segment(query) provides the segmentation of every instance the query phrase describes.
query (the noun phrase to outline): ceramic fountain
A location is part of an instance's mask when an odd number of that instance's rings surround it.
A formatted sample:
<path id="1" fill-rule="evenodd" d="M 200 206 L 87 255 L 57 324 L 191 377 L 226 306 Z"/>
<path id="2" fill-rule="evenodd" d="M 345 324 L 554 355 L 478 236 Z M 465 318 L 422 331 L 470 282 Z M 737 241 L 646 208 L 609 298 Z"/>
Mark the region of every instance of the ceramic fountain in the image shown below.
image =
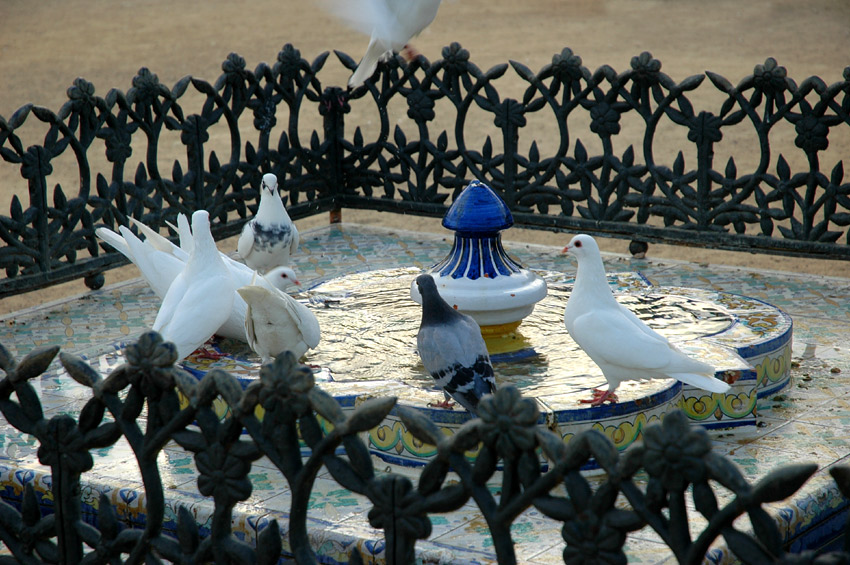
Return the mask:
<path id="1" fill-rule="evenodd" d="M 494 192 L 481 183 L 472 183 L 457 199 L 443 221 L 454 233 L 454 242 L 447 256 L 429 269 L 441 282 L 441 292 L 461 309 L 477 317 L 484 326 L 497 326 L 487 345 L 496 344 L 491 356 L 498 384 L 512 383 L 527 397 L 535 398 L 540 410 L 539 423 L 567 440 L 590 427 L 602 431 L 623 451 L 638 439 L 644 426 L 682 407 L 695 425 L 720 428 L 756 425 L 760 400 L 789 385 L 792 326 L 790 317 L 774 306 L 754 298 L 691 288 L 658 288 L 638 271 L 609 274 L 609 281 L 618 299 L 687 353 L 711 363 L 732 388 L 727 394 L 711 394 L 671 380 L 625 381 L 617 391 L 621 402 L 592 407 L 578 402 L 590 396 L 590 389 L 606 385 L 603 375 L 570 338 L 563 324 L 563 313 L 575 274 L 574 266 L 559 267 L 559 271 L 524 268 L 504 251 L 500 234 L 513 223 L 509 210 Z M 373 396 L 397 396 L 399 404 L 421 410 L 447 434 L 451 434 L 472 417 L 464 410 L 429 407 L 444 398 L 420 363 L 415 345 L 422 308 L 411 299 L 410 285 L 423 268 L 402 267 L 353 273 L 317 283 L 308 292 L 323 305 L 310 303 L 322 326 L 322 341 L 304 360 L 319 369 L 315 380 L 347 410 Z M 415 440 L 393 410 L 386 420 L 364 436 L 373 454 L 393 464 L 414 466 L 426 464 L 435 448 Z M 247 384 L 258 377 L 259 359 L 243 344 L 229 339 L 220 345 L 226 357 L 216 360 L 190 356 L 182 365 L 199 377 L 216 368 L 225 369 Z M 100 358 L 100 370 L 107 372 L 122 359 L 109 354 Z M 502 292 L 503 298 L 495 300 L 470 287 L 474 284 Z M 505 301 L 504 293 L 520 295 L 518 300 Z M 221 403 L 221 417 L 226 416 L 226 403 Z"/>

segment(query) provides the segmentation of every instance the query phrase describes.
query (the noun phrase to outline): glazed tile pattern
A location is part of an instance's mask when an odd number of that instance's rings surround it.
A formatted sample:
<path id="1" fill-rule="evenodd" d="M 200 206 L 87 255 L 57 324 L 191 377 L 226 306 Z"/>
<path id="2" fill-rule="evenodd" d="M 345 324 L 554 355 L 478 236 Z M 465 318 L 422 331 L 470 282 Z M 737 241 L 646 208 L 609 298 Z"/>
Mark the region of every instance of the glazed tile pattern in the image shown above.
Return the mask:
<path id="1" fill-rule="evenodd" d="M 850 280 L 672 261 L 636 260 L 620 256 L 605 255 L 608 273 L 640 273 L 612 278 L 620 288 L 680 287 L 698 292 L 723 292 L 748 298 L 725 305 L 738 313 L 747 328 L 785 328 L 791 321 L 760 311 L 760 301 L 778 307 L 793 319 L 794 338 L 744 356 L 754 367 L 752 375 L 741 374 L 738 383 L 751 378 L 750 393 L 725 410 L 747 411 L 746 402 L 755 403 L 752 413 L 760 425 L 713 431 L 715 450 L 732 458 L 753 482 L 777 465 L 801 460 L 818 462 L 822 470 L 792 499 L 771 506 L 791 547 L 826 545 L 845 523 L 840 511 L 848 507 L 825 470 L 830 464 L 847 464 L 850 451 L 850 383 L 846 376 L 850 368 Z M 9 315 L 0 326 L 0 341 L 18 358 L 40 345 L 61 345 L 63 351 L 86 357 L 105 373 L 120 362 L 120 343 L 136 338 L 154 320 L 159 303 L 141 280 L 113 285 L 80 297 Z M 345 274 L 407 266 L 424 270 L 443 258 L 451 246 L 452 237 L 339 224 L 305 233 L 296 260 L 300 278 L 314 286 Z M 343 490 L 326 476 L 320 477 L 310 505 L 312 543 L 325 563 L 342 562 L 356 545 L 367 558 L 383 561 L 382 534 L 367 524 L 368 501 Z M 145 523 L 144 493 L 128 446 L 121 444 L 94 452 L 95 469 L 85 475 L 86 516 L 93 520 L 101 491 L 106 494 L 128 525 Z M 467 506 L 456 512 L 434 516 L 434 534 L 416 545 L 423 561 L 493 563 L 496 558 L 475 507 Z M 239 507 L 233 530 L 249 544 L 272 519 L 277 519 L 284 535 L 284 557 L 287 557 L 286 528 L 290 497 L 285 480 L 267 460 L 259 460 L 251 471 L 254 488 L 251 498 Z M 50 506 L 48 469 L 38 462 L 35 441 L 4 423 L 0 428 L 0 491 L 5 500 L 20 501 L 25 484 L 32 484 L 43 505 Z M 169 494 L 166 529 L 175 529 L 177 505 L 187 506 L 203 529 L 212 517 L 212 504 L 197 493 L 195 461 L 178 446 L 168 446 L 159 462 Z M 513 525 L 519 560 L 538 564 L 562 562 L 563 541 L 557 524 L 530 510 Z M 79 413 L 89 391 L 66 377 L 56 365 L 37 382 L 46 414 Z M 568 285 L 576 267 L 558 248 L 506 243 L 508 253 L 534 271 L 564 274 L 557 280 Z M 632 563 L 671 563 L 675 561 L 650 529 L 632 533 L 625 550 Z M 681 403 L 691 405 L 692 415 L 709 414 L 711 418 L 724 409 L 698 397 L 691 402 L 685 389 Z M 371 383 L 352 391 L 352 382 L 326 382 L 327 389 L 349 390 L 348 403 L 376 391 Z M 708 556 L 711 563 L 732 562 L 720 542 Z M 254 362 L 246 358 L 238 369 L 249 379 Z M 393 392 L 399 385 L 386 378 L 381 393 Z M 792 378 L 777 390 L 768 385 L 781 381 L 784 373 Z M 388 467 L 386 462 L 376 458 L 376 470 Z M 337 376 L 330 372 L 317 379 L 324 382 Z M 393 467 L 393 472 L 416 474 L 401 467 Z"/>

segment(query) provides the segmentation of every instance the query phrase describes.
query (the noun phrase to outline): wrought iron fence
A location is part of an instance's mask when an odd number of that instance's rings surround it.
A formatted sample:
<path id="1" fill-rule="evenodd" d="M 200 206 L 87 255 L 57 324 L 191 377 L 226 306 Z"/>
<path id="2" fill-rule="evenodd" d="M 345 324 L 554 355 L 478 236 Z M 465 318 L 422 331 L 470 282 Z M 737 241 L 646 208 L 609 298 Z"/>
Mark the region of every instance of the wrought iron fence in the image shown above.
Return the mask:
<path id="1" fill-rule="evenodd" d="M 28 104 L 0 122 L 0 155 L 7 166 L 18 167 L 28 189 L 12 200 L 8 216 L 0 216 L 0 266 L 7 276 L 0 280 L 0 295 L 22 292 L 83 276 L 92 287 L 102 283 L 101 271 L 124 260 L 116 253 L 98 246 L 94 226 L 126 224 L 130 216 L 157 228 L 180 213 L 206 208 L 214 220 L 217 237 L 236 234 L 256 206 L 258 181 L 266 171 L 278 174 L 294 218 L 345 207 L 439 216 L 473 176 L 489 184 L 506 200 L 519 225 L 544 229 L 589 231 L 707 247 L 850 259 L 850 189 L 840 159 L 821 171 L 821 158 L 833 138 L 850 133 L 850 67 L 843 70 L 843 79 L 830 85 L 814 76 L 798 84 L 771 58 L 736 85 L 712 71 L 677 82 L 661 72 L 661 63 L 646 52 L 633 58 L 630 69 L 620 73 L 605 65 L 593 73 L 567 48 L 537 73 L 514 61 L 482 72 L 456 42 L 433 64 L 421 57 L 408 66 L 393 59 L 367 84 L 353 91 L 323 85 L 320 77 L 328 52 L 308 63 L 291 44 L 281 50 L 275 63 L 249 70 L 244 59 L 232 53 L 222 65 L 223 73 L 213 84 L 187 76 L 169 89 L 144 67 L 126 93 L 113 89 L 101 98 L 89 82 L 78 78 L 68 90 L 69 101 L 57 112 Z M 751 133 L 755 165 L 744 173 L 732 157 L 718 167 L 713 156 L 722 139 L 740 127 Z M 80 186 L 48 188 L 56 162 L 71 159 Z M 345 121 L 354 104 L 367 105 L 378 116 L 374 133 Z M 771 153 L 772 137 L 781 129 L 793 128 L 796 159 Z M 529 121 L 539 119 L 557 130 L 553 150 L 544 152 Z M 694 107 L 693 96 L 706 79 L 723 100 L 715 107 Z M 660 155 L 655 142 L 663 129 L 681 137 L 683 151 Z M 520 99 L 501 96 L 496 86 L 507 75 L 524 85 Z M 390 119 L 389 107 L 398 105 L 416 128 L 405 132 Z M 163 164 L 167 136 L 177 136 L 184 155 Z M 19 134 L 24 125 L 44 132 L 40 142 L 26 147 Z M 468 130 L 471 123 L 493 125 L 498 134 L 471 139 Z M 211 134 L 223 128 L 225 140 L 219 150 L 211 149 Z M 347 54 L 335 52 L 344 66 L 352 70 L 356 64 Z M 638 123 L 637 137 L 626 137 L 624 123 Z"/>
<path id="2" fill-rule="evenodd" d="M 0 501 L 0 539 L 13 557 L 0 557 L 1 562 L 38 563 L 277 563 L 280 556 L 302 563 L 317 562 L 307 530 L 308 504 L 317 474 L 324 465 L 338 484 L 369 499 L 368 523 L 385 533 L 382 557 L 389 563 L 412 563 L 416 541 L 431 535 L 431 515 L 452 511 L 473 500 L 487 524 L 500 564 L 517 562 L 510 524 L 531 506 L 562 524 L 565 563 L 625 563 L 624 545 L 629 533 L 647 526 L 657 532 L 679 563 L 701 563 L 712 542 L 720 537 L 744 563 L 847 563 L 849 554 L 786 554 L 782 549 L 784 538 L 764 505 L 793 495 L 816 470 L 816 464 L 794 464 L 777 469 L 750 485 L 731 461 L 713 452 L 706 431 L 689 425 L 683 413 L 675 411 L 645 430 L 643 442 L 621 455 L 602 432 L 586 431 L 565 444 L 558 435 L 538 427 L 537 404 L 508 385 L 482 400 L 478 418 L 466 423 L 455 436 L 447 437 L 420 411 L 399 406 L 391 396 L 365 401 L 347 416 L 335 400 L 315 385 L 312 372 L 287 352 L 261 368 L 259 379 L 243 390 L 236 378 L 222 370 L 212 370 L 199 381 L 175 365 L 176 348 L 151 331 L 125 349 L 126 362 L 104 378 L 81 358 L 59 352 L 59 347 L 39 348 L 17 362 L 0 344 L 0 410 L 12 426 L 37 438 L 39 462 L 50 467 L 52 490 L 40 501 L 29 482 L 17 507 Z M 144 482 L 147 516 L 143 528 L 128 528 L 106 496 L 101 496 L 94 513 L 81 513 L 81 479 L 94 466 L 89 450 L 113 445 L 123 437 L 130 446 Z M 166 495 L 156 458 L 171 439 L 194 455 L 200 493 L 215 501 L 209 536 L 200 539 L 196 522 L 187 508 L 178 510 L 176 533 L 164 533 Z M 237 539 L 231 528 L 235 505 L 251 496 L 251 463 L 266 455 L 292 489 L 289 523 L 269 522 L 260 532 L 255 547 Z M 436 455 L 422 470 L 415 485 L 408 477 L 375 470 L 359 433 L 375 426 L 394 409 L 417 440 L 434 445 Z M 31 380 L 40 378 L 57 355 L 67 374 L 92 392 L 77 416 L 63 414 L 46 419 Z M 690 491 L 696 510 L 707 520 L 701 532 L 692 537 L 686 498 Z M 592 485 L 580 471 L 591 458 L 606 472 L 604 479 Z M 836 467 L 830 470 L 842 493 L 850 495 L 850 467 Z M 738 530 L 732 522 L 747 514 L 753 531 Z M 219 399 L 227 404 L 230 416 L 221 420 L 213 404 Z M 718 485 L 734 495 L 723 505 L 714 490 Z M 310 446 L 310 456 L 302 458 L 299 440 Z M 643 489 L 634 478 L 641 472 L 648 476 Z M 478 446 L 477 458 L 471 463 L 465 453 Z M 349 557 L 357 564 L 363 557 L 356 548 Z M 541 470 L 539 452 L 548 460 L 548 469 Z M 500 481 L 497 495 L 487 483 Z M 181 408 L 178 391 L 188 399 Z"/>

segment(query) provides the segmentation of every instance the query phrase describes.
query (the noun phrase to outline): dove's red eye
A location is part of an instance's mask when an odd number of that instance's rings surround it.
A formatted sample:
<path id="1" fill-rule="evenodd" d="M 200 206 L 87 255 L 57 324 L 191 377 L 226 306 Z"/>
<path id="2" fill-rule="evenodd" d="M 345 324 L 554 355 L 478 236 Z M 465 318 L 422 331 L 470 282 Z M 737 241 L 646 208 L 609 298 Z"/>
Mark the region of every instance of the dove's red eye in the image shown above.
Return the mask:
<path id="1" fill-rule="evenodd" d="M 575 244 L 575 247 L 581 247 L 582 245 L 581 241 L 577 241 Z"/>

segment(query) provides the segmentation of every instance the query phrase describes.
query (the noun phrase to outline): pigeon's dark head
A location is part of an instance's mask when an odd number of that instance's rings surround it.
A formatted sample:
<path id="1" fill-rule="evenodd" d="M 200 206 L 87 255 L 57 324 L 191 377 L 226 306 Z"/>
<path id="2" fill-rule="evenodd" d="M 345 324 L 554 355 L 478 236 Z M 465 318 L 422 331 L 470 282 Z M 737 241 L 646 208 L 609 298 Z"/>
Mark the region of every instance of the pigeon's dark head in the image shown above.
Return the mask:
<path id="1" fill-rule="evenodd" d="M 579 259 L 589 256 L 599 255 L 599 249 L 597 243 L 591 236 L 584 234 L 575 235 L 563 251 Z"/>
<path id="2" fill-rule="evenodd" d="M 417 277 L 415 281 L 419 290 L 422 295 L 429 294 L 427 295 L 432 296 L 438 292 L 437 289 L 436 284 L 432 276 L 428 274 L 422 274 Z"/>

